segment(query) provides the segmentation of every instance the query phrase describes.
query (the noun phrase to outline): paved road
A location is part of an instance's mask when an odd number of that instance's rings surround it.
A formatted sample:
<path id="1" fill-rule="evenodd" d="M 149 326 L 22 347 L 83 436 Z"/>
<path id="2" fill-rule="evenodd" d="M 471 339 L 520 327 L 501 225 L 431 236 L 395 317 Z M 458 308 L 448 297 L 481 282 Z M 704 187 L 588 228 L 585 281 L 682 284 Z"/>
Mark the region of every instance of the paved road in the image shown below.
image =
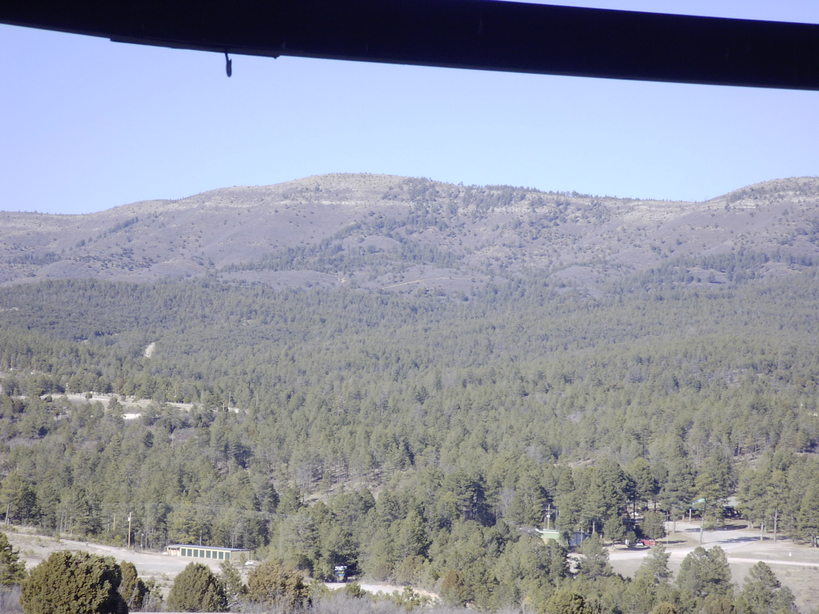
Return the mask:
<path id="1" fill-rule="evenodd" d="M 758 531 L 744 528 L 729 528 L 718 530 L 706 530 L 702 536 L 702 544 L 700 544 L 700 527 L 693 523 L 676 522 L 677 533 L 668 536 L 666 545 L 671 561 L 680 561 L 699 545 L 708 548 L 717 545 L 725 551 L 729 562 L 754 562 L 763 561 L 771 565 L 795 566 L 819 568 L 819 549 L 794 543 L 786 538 L 775 542 L 769 534 L 762 541 Z M 611 562 L 626 560 L 641 560 L 649 553 L 651 549 L 629 549 L 615 548 L 610 553 Z"/>

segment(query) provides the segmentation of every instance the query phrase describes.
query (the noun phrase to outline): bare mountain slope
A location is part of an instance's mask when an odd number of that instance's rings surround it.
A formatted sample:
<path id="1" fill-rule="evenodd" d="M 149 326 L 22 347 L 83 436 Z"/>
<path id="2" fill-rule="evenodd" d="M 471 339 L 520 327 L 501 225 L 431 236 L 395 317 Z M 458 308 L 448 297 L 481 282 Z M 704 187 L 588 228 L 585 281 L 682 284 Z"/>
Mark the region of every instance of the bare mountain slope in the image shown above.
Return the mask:
<path id="1" fill-rule="evenodd" d="M 560 284 L 572 284 L 592 289 L 607 281 L 679 261 L 694 278 L 718 284 L 722 270 L 705 271 L 697 262 L 704 258 L 741 251 L 774 256 L 759 265 L 759 275 L 783 274 L 817 258 L 819 251 L 819 178 L 802 178 L 771 181 L 744 188 L 706 202 L 696 203 L 619 199 L 500 186 L 463 186 L 395 176 L 339 174 L 312 177 L 266 187 L 237 187 L 215 190 L 175 201 L 146 201 L 87 215 L 58 215 L 0 212 L 0 284 L 52 278 L 94 277 L 116 280 L 144 281 L 172 277 L 211 275 L 288 286 L 355 284 L 365 288 L 402 290 L 433 287 L 449 291 L 466 291 L 491 279 L 538 275 Z"/>

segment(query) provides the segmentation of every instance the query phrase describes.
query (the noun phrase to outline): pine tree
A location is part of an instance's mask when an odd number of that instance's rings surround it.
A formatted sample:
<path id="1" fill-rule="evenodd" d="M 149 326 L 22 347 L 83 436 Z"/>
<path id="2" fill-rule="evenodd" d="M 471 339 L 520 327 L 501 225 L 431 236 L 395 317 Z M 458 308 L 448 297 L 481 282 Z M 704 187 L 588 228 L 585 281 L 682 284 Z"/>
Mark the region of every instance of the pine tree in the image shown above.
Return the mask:
<path id="1" fill-rule="evenodd" d="M 730 594 L 732 590 L 730 569 L 724 552 L 720 547 L 716 546 L 708 550 L 701 547 L 697 547 L 683 559 L 677 579 L 678 586 L 683 595 L 695 600 L 702 600 L 711 595 L 720 596 Z"/>
<path id="2" fill-rule="evenodd" d="M 811 484 L 806 489 L 796 512 L 796 522 L 795 533 L 800 537 L 804 539 L 809 540 L 814 547 L 819 546 L 819 485 L 815 484 Z"/>
<path id="3" fill-rule="evenodd" d="M 672 514 L 672 518 L 676 518 L 682 513 L 689 508 L 692 499 L 694 495 L 694 481 L 690 469 L 684 459 L 676 459 L 670 468 L 667 481 L 663 486 L 660 493 L 660 501 L 664 508 L 669 509 Z"/>
<path id="4" fill-rule="evenodd" d="M 739 614 L 784 614 L 796 611 L 793 594 L 787 587 L 783 587 L 774 573 L 765 562 L 758 562 L 750 570 L 737 601 Z"/>
<path id="5" fill-rule="evenodd" d="M 665 530 L 664 518 L 662 514 L 658 512 L 652 512 L 650 511 L 645 513 L 641 526 L 643 534 L 647 537 L 654 540 L 664 537 L 666 535 Z"/>
<path id="6" fill-rule="evenodd" d="M 583 557 L 578 564 L 579 570 L 579 575 L 590 580 L 601 577 L 611 575 L 613 571 L 609 563 L 608 551 L 603 546 L 601 538 L 594 534 L 591 538 L 585 540 L 580 546 L 579 551 Z"/>
<path id="7" fill-rule="evenodd" d="M 633 500 L 635 504 L 641 501 L 648 501 L 655 502 L 659 490 L 659 486 L 651 471 L 651 467 L 649 463 L 645 458 L 640 457 L 633 460 L 625 470 L 633 482 L 634 486 L 633 493 Z"/>
<path id="8" fill-rule="evenodd" d="M 232 610 L 237 607 L 248 590 L 243 583 L 238 568 L 230 561 L 223 561 L 220 565 L 220 572 L 219 577 L 226 594 L 228 608 Z"/>
<path id="9" fill-rule="evenodd" d="M 16 472 L 12 472 L 3 480 L 0 489 L 0 513 L 6 514 L 6 521 L 14 520 L 18 522 L 30 522 L 38 520 L 40 516 L 40 510 L 35 492 L 31 485 Z"/>
<path id="10" fill-rule="evenodd" d="M 25 564 L 19 558 L 19 553 L 11 545 L 5 533 L 0 532 L 0 586 L 6 586 L 20 584 L 25 578 Z"/>
<path id="11" fill-rule="evenodd" d="M 398 529 L 395 542 L 396 552 L 396 556 L 400 560 L 410 556 L 418 555 L 425 556 L 430 542 L 427 533 L 423 520 L 416 510 L 412 509 L 405 518 L 397 523 Z"/>
<path id="12" fill-rule="evenodd" d="M 659 585 L 667 583 L 671 575 L 668 565 L 670 555 L 662 544 L 658 544 L 652 548 L 649 554 L 644 560 L 637 572 L 636 577 L 644 576 L 653 584 Z"/>

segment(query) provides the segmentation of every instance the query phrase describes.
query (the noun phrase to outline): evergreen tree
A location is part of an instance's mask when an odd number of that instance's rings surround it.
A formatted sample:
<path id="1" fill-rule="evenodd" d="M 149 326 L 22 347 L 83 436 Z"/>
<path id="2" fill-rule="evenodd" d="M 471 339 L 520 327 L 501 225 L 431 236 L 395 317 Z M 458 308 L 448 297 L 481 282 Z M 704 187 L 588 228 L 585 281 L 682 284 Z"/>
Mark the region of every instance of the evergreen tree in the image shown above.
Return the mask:
<path id="1" fill-rule="evenodd" d="M 309 605 L 311 601 L 309 590 L 301 573 L 293 569 L 287 568 L 283 563 L 273 560 L 266 560 L 252 570 L 248 578 L 248 597 L 255 602 L 268 606 L 275 606 L 284 608 L 288 610 L 298 609 Z"/>
<path id="2" fill-rule="evenodd" d="M 722 522 L 724 505 L 729 494 L 733 492 L 735 481 L 732 461 L 725 454 L 718 450 L 708 456 L 704 465 L 695 480 L 695 490 L 697 497 L 703 499 L 703 523 L 707 524 L 707 519 Z"/>
<path id="3" fill-rule="evenodd" d="M 398 530 L 395 541 L 396 557 L 401 560 L 407 557 L 418 555 L 425 556 L 429 545 L 429 540 L 423 520 L 416 510 L 411 509 L 405 518 L 397 523 Z"/>
<path id="4" fill-rule="evenodd" d="M 170 610 L 195 612 L 196 611 L 219 612 L 225 611 L 227 607 L 227 599 L 221 583 L 208 567 L 200 563 L 192 562 L 176 577 L 169 593 L 167 604 Z"/>
<path id="5" fill-rule="evenodd" d="M 7 586 L 20 584 L 25 578 L 25 564 L 20 560 L 18 551 L 13 548 L 4 532 L 0 532 L 0 586 Z"/>
<path id="6" fill-rule="evenodd" d="M 232 610 L 240 604 L 242 599 L 247 594 L 247 588 L 243 583 L 238 568 L 230 561 L 223 561 L 220 565 L 220 570 L 219 579 L 224 589 L 227 601 L 228 610 Z"/>
<path id="7" fill-rule="evenodd" d="M 27 522 L 36 522 L 40 516 L 40 510 L 37 500 L 36 492 L 28 481 L 23 479 L 17 472 L 12 472 L 3 479 L 0 488 L 0 512 L 6 516 L 6 521 Z"/>
<path id="8" fill-rule="evenodd" d="M 819 484 L 811 484 L 805 490 L 796 513 L 796 521 L 794 529 L 798 537 L 809 541 L 815 547 L 819 547 Z"/>
<path id="9" fill-rule="evenodd" d="M 667 481 L 662 486 L 659 498 L 661 505 L 670 511 L 674 520 L 688 510 L 694 495 L 694 479 L 689 466 L 684 457 L 676 457 L 670 467 Z"/>
<path id="10" fill-rule="evenodd" d="M 461 607 L 467 604 L 467 595 L 463 577 L 458 571 L 449 569 L 445 572 L 441 581 L 440 592 L 441 597 L 445 604 L 452 606 Z"/>
<path id="11" fill-rule="evenodd" d="M 759 562 L 751 568 L 737 600 L 737 614 L 789 614 L 796 611 L 793 594 L 787 587 L 783 587 L 769 566 L 763 562 Z"/>
<path id="12" fill-rule="evenodd" d="M 21 604 L 26 614 L 74 614 L 90 612 L 97 614 L 127 614 L 128 607 L 118 591 L 121 581 L 121 570 L 112 558 L 105 558 L 85 553 L 74 553 L 66 551 L 53 552 L 45 561 L 32 569 L 31 573 L 22 585 Z"/>
<path id="13" fill-rule="evenodd" d="M 653 540 L 659 539 L 665 536 L 665 527 L 663 513 L 649 511 L 644 514 L 644 517 L 640 525 L 643 534 L 647 537 Z"/>
<path id="14" fill-rule="evenodd" d="M 599 614 L 599 610 L 588 603 L 586 599 L 580 594 L 569 589 L 560 589 L 549 599 L 545 605 L 545 610 L 546 614 Z"/>
<path id="15" fill-rule="evenodd" d="M 364 558 L 363 567 L 366 574 L 380 580 L 388 579 L 391 575 L 397 562 L 395 555 L 395 550 L 393 542 L 387 529 L 382 528 L 377 530 L 372 537 L 366 544 L 366 550 Z"/>
<path id="16" fill-rule="evenodd" d="M 654 503 L 659 492 L 659 484 L 652 473 L 650 463 L 644 458 L 638 457 L 627 466 L 626 471 L 631 480 L 634 485 L 633 492 L 633 500 L 635 504 L 640 501 L 649 501 Z"/>
<path id="17" fill-rule="evenodd" d="M 626 603 L 623 611 L 646 613 L 650 611 L 661 603 L 675 601 L 674 589 L 670 586 L 669 582 L 671 575 L 668 565 L 670 555 L 662 544 L 653 547 L 649 554 L 643 561 L 636 573 L 632 582 L 626 588 Z"/>
<path id="18" fill-rule="evenodd" d="M 511 521 L 518 524 L 536 526 L 540 526 L 544 520 L 544 512 L 548 498 L 547 494 L 532 473 L 526 472 L 518 481 L 515 489 L 513 498 L 509 507 L 508 516 Z"/>
<path id="19" fill-rule="evenodd" d="M 597 578 L 611 575 L 613 571 L 609 562 L 608 552 L 603 546 L 602 539 L 596 534 L 582 542 L 579 551 L 582 557 L 578 565 L 578 575 L 586 579 L 592 580 Z"/>
<path id="20" fill-rule="evenodd" d="M 552 586 L 557 586 L 569 575 L 568 552 L 561 544 L 554 540 L 550 540 L 545 544 L 544 565 L 544 572 L 546 578 Z"/>
<path id="21" fill-rule="evenodd" d="M 557 482 L 555 500 L 558 509 L 558 513 L 556 523 L 557 528 L 564 534 L 569 534 L 578 529 L 581 521 L 582 505 L 582 498 L 575 482 L 571 469 L 564 469 L 560 475 Z"/>
<path id="22" fill-rule="evenodd" d="M 710 594 L 700 601 L 698 608 L 698 614 L 735 614 L 735 605 L 731 594 Z"/>
<path id="23" fill-rule="evenodd" d="M 701 547 L 697 547 L 683 559 L 677 578 L 677 584 L 683 596 L 696 602 L 702 602 L 707 596 L 719 596 L 730 595 L 732 591 L 731 574 L 724 551 L 717 545 L 708 550 Z"/>
<path id="24" fill-rule="evenodd" d="M 603 533 L 607 539 L 613 542 L 623 542 L 626 537 L 626 527 L 622 515 L 616 514 L 605 518 L 603 526 Z"/>
<path id="25" fill-rule="evenodd" d="M 129 610 L 137 611 L 142 609 L 144 603 L 148 592 L 147 586 L 139 577 L 136 569 L 132 562 L 121 561 L 119 565 L 121 570 L 122 580 L 119 588 L 119 592 L 128 606 Z"/>
<path id="26" fill-rule="evenodd" d="M 670 555 L 662 544 L 658 544 L 652 548 L 649 554 L 643 561 L 637 572 L 636 577 L 640 577 L 645 576 L 651 583 L 656 585 L 668 583 L 671 576 L 671 572 L 668 566 Z"/>

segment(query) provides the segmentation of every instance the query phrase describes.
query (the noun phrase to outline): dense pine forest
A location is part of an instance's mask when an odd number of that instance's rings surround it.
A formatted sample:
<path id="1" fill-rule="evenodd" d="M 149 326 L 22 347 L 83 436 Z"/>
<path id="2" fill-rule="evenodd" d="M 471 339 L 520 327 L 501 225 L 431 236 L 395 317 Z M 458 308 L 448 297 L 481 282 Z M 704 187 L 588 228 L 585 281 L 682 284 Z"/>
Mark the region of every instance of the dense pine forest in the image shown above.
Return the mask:
<path id="1" fill-rule="evenodd" d="M 316 578 L 328 579 L 340 563 L 358 575 L 441 589 L 450 603 L 490 610 L 527 604 L 539 610 L 569 586 L 605 612 L 647 612 L 661 602 L 673 603 L 677 611 L 697 611 L 703 600 L 647 580 L 651 590 L 615 576 L 603 561 L 569 571 L 564 545 L 543 543 L 533 530 L 551 523 L 567 536 L 579 530 L 600 535 L 608 543 L 660 535 L 663 519 L 683 517 L 697 499 L 706 499 L 705 522 L 718 526 L 732 510 L 808 544 L 819 536 L 819 422 L 817 418 L 819 274 L 810 255 L 795 259 L 779 251 L 736 250 L 720 255 L 687 255 L 590 289 L 560 282 L 539 271 L 522 272 L 460 292 L 382 292 L 355 286 L 279 288 L 215 275 L 137 283 L 70 278 L 0 286 L 0 517 L 51 531 L 125 544 L 131 513 L 132 541 L 157 550 L 169 543 L 199 543 L 256 549 L 258 558 L 275 558 Z M 787 275 L 761 275 L 776 262 L 792 267 Z M 593 541 L 585 561 L 596 561 Z M 306 255 L 289 252 L 303 267 Z M 269 259 L 258 267 L 285 266 Z"/>

